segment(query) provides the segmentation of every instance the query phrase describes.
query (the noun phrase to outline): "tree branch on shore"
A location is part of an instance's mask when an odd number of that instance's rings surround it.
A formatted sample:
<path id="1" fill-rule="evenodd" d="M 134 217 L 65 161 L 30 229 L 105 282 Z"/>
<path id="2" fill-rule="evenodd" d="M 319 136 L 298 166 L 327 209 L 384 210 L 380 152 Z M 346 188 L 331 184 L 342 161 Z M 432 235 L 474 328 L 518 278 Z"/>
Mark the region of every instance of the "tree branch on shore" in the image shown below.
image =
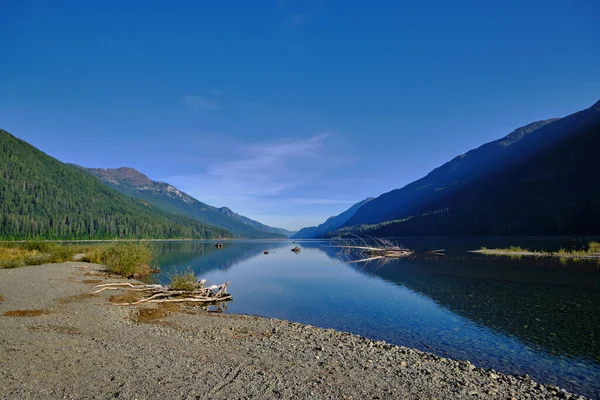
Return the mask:
<path id="1" fill-rule="evenodd" d="M 204 287 L 205 280 L 200 281 L 195 281 L 193 287 L 185 287 L 179 288 L 172 285 L 146 284 L 135 285 L 130 283 L 111 283 L 95 286 L 96 290 L 92 293 L 96 294 L 108 290 L 123 290 L 143 293 L 145 297 L 134 302 L 124 303 L 115 303 L 118 305 L 135 305 L 147 303 L 191 302 L 209 304 L 232 300 L 232 295 L 227 293 L 228 281 L 220 285 L 213 285 L 208 287 Z"/>

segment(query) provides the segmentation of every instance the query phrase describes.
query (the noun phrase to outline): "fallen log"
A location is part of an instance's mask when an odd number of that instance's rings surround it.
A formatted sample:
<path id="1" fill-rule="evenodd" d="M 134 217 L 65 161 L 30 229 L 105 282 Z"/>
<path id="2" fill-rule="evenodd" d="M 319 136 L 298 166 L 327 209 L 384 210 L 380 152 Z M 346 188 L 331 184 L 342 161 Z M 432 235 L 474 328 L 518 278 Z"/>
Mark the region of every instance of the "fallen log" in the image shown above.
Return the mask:
<path id="1" fill-rule="evenodd" d="M 228 281 L 221 285 L 213 285 L 208 287 L 204 287 L 204 281 L 197 281 L 193 290 L 183 290 L 164 285 L 154 284 L 144 284 L 134 285 L 130 283 L 110 283 L 95 286 L 93 293 L 99 293 L 106 290 L 122 290 L 143 293 L 144 297 L 137 301 L 125 303 L 114 303 L 118 305 L 135 305 L 147 303 L 188 302 L 212 304 L 232 300 L 232 295 L 227 292 Z"/>

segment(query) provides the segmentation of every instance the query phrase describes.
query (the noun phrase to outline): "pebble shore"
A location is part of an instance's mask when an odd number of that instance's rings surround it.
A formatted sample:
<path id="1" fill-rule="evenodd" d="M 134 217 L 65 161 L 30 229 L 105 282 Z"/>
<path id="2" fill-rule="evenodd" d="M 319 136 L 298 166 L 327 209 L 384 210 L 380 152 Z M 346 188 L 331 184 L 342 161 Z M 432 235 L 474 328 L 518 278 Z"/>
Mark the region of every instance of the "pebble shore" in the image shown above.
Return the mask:
<path id="1" fill-rule="evenodd" d="M 538 384 L 527 376 L 517 377 L 479 368 L 466 361 L 455 361 L 412 349 L 371 340 L 350 334 L 281 320 L 242 315 L 212 314 L 198 307 L 147 305 L 142 307 L 116 306 L 108 301 L 116 292 L 108 291 L 91 295 L 94 284 L 118 281 L 105 275 L 99 265 L 70 262 L 0 271 L 0 399 L 157 399 L 503 399 L 585 399 L 554 386 Z"/>

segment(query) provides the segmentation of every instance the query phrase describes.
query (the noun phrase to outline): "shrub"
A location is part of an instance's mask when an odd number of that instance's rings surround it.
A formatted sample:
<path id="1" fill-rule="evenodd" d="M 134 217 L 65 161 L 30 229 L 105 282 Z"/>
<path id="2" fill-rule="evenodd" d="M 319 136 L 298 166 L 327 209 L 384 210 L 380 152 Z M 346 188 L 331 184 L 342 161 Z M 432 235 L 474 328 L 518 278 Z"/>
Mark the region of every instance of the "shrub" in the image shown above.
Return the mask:
<path id="1" fill-rule="evenodd" d="M 24 243 L 23 242 L 22 248 L 23 248 L 30 251 L 38 251 L 42 253 L 50 253 L 51 249 L 57 245 L 55 243 L 47 242 L 39 240 L 34 240 L 32 241 L 28 241 Z"/>
<path id="2" fill-rule="evenodd" d="M 190 292 L 200 289 L 202 285 L 196 278 L 194 273 L 190 268 L 186 272 L 182 273 L 178 273 L 171 275 L 171 283 L 169 286 L 170 289 L 174 290 Z"/>
<path id="3" fill-rule="evenodd" d="M 598 242 L 590 242 L 588 245 L 588 252 L 591 253 L 595 254 L 600 253 L 600 243 Z"/>
<path id="4" fill-rule="evenodd" d="M 0 261 L 0 268 L 5 269 L 19 268 L 25 265 L 22 260 L 18 259 L 11 259 L 13 260 L 8 260 Z"/>
<path id="5" fill-rule="evenodd" d="M 49 253 L 50 255 L 48 262 L 53 263 L 58 263 L 66 261 L 71 261 L 75 253 L 75 248 L 70 245 L 59 244 L 53 243 L 45 249 L 47 250 L 42 253 Z"/>
<path id="6" fill-rule="evenodd" d="M 134 277 L 140 277 L 149 274 L 152 270 L 149 264 L 153 258 L 153 252 L 149 245 L 144 243 L 116 243 L 103 249 L 101 257 L 101 261 L 106 267 L 109 272 L 129 278 Z"/>
<path id="7" fill-rule="evenodd" d="M 31 266 L 34 265 L 40 265 L 49 262 L 49 256 L 44 254 L 32 254 L 26 256 L 22 259 L 23 265 Z"/>
<path id="8" fill-rule="evenodd" d="M 98 264 L 102 263 L 102 257 L 107 247 L 106 245 L 96 245 L 85 249 L 81 251 L 85 254 L 81 261 Z"/>

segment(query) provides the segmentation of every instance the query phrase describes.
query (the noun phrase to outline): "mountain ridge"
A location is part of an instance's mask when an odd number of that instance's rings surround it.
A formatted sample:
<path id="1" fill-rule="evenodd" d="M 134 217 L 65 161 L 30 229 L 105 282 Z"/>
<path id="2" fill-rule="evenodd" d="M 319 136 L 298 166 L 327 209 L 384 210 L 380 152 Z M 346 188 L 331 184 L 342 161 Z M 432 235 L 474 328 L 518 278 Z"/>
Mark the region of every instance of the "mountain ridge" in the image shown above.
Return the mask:
<path id="1" fill-rule="evenodd" d="M 323 223 L 317 226 L 307 227 L 303 228 L 294 235 L 289 238 L 292 239 L 311 239 L 320 237 L 342 226 L 347 221 L 365 204 L 374 199 L 372 196 L 355 204 L 343 212 L 335 216 L 330 217 Z"/>
<path id="2" fill-rule="evenodd" d="M 591 221 L 588 230 L 585 222 L 576 213 L 586 211 L 595 218 L 595 212 L 585 205 L 587 201 L 596 204 L 600 195 L 591 188 L 582 184 L 580 175 L 593 179 L 592 167 L 598 164 L 589 149 L 597 148 L 600 134 L 600 101 L 589 108 L 558 119 L 541 121 L 519 128 L 503 138 L 483 145 L 466 153 L 476 157 L 457 157 L 437 168 L 424 177 L 402 188 L 384 194 L 363 207 L 342 227 L 331 235 L 361 234 L 378 235 L 402 235 L 425 234 L 462 235 L 561 234 L 593 232 L 600 233 L 600 224 L 594 229 Z M 562 226 L 549 226 L 539 210 L 546 209 L 547 214 L 561 212 L 562 216 L 553 216 Z M 559 188 L 571 187 L 578 202 L 573 202 L 556 194 Z M 533 206 L 529 217 L 521 213 L 513 199 L 518 199 L 525 208 L 534 203 L 538 204 L 537 209 Z M 503 216 L 512 227 L 504 226 L 497 216 L 502 215 L 510 206 L 513 214 Z M 581 221 L 570 224 L 562 219 L 566 214 Z M 480 222 L 477 227 L 469 221 L 477 214 Z M 561 158 L 561 151 L 570 151 L 568 160 Z M 579 146 L 577 140 L 586 140 L 589 148 Z M 540 165 L 546 165 L 547 171 L 540 170 L 533 160 Z M 488 207 L 484 215 L 483 209 L 490 204 L 495 204 L 495 210 Z M 566 209 L 562 204 L 571 204 L 572 210 Z M 419 189 L 428 187 L 429 191 L 419 193 Z M 588 166 L 582 164 L 579 158 L 587 160 Z M 540 183 L 541 176 L 546 176 L 544 184 Z M 552 159 L 555 164 L 548 164 L 547 159 Z M 515 215 L 520 215 L 521 221 L 516 220 Z M 488 149 L 495 149 L 496 153 L 490 153 Z M 528 193 L 529 197 L 523 197 L 521 193 Z M 530 220 L 529 226 L 522 220 Z M 508 147 L 502 142 L 509 140 Z M 455 220 L 460 217 L 464 224 Z M 474 210 L 470 215 L 468 206 Z"/>
<path id="3" fill-rule="evenodd" d="M 168 214 L 151 206 L 125 196 L 109 188 L 82 170 L 61 162 L 6 131 L 0 129 L 0 178 L 0 239 L 107 239 L 130 238 L 156 239 L 165 238 L 192 238 L 203 239 L 232 237 L 231 233 L 223 229 L 215 228 L 183 216 Z"/>
<path id="4" fill-rule="evenodd" d="M 241 238 L 260 239 L 272 238 L 277 239 L 287 238 L 282 228 L 271 227 L 238 214 L 226 207 L 217 208 L 202 202 L 166 182 L 154 181 L 141 172 L 131 167 L 109 168 L 89 168 L 77 166 L 97 178 L 104 184 L 127 196 L 148 202 L 156 207 L 165 211 L 189 217 L 206 224 L 226 229 Z"/>

